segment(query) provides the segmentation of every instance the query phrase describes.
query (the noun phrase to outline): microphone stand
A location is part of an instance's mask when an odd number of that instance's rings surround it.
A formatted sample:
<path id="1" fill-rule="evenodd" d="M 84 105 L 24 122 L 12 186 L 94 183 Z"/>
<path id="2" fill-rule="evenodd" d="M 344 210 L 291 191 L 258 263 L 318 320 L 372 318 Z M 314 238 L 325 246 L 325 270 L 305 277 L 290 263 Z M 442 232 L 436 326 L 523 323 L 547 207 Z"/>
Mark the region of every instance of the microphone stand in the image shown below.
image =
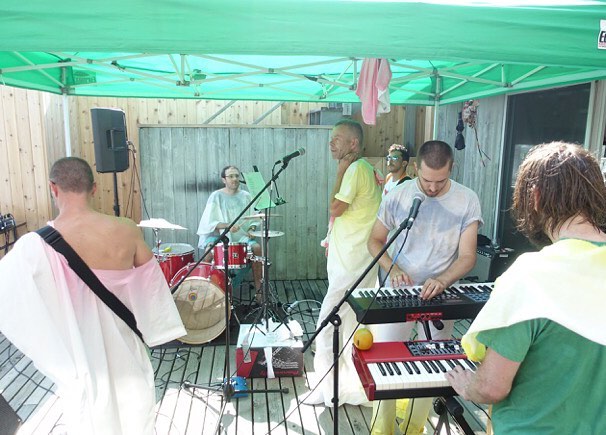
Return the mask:
<path id="1" fill-rule="evenodd" d="M 221 392 L 225 400 L 221 413 L 223 414 L 226 403 L 231 401 L 231 399 L 236 394 L 235 381 L 231 376 L 230 359 L 230 330 L 229 326 L 231 300 L 230 302 L 228 267 L 229 261 L 229 255 L 228 248 L 229 240 L 227 236 L 231 229 L 244 215 L 250 208 L 278 177 L 287 166 L 289 162 L 285 162 L 282 167 L 238 215 L 221 233 L 216 241 L 209 245 L 201 257 L 188 272 L 188 273 L 181 278 L 175 286 L 170 289 L 173 294 L 185 280 L 219 242 L 223 243 L 224 247 L 223 251 L 224 255 L 223 261 L 225 277 L 224 282 L 225 312 L 225 357 L 224 368 L 225 376 L 220 385 L 204 385 L 194 384 L 186 381 L 181 385 L 187 389 L 198 388 L 214 392 Z M 289 388 L 284 388 L 280 389 L 256 390 L 239 390 L 238 393 L 248 394 L 246 393 L 289 393 Z M 221 418 L 219 418 L 215 432 L 218 433 L 220 426 Z"/>
<path id="2" fill-rule="evenodd" d="M 275 308 L 276 304 L 280 308 L 280 303 L 275 304 L 271 301 L 272 295 L 269 276 L 269 240 L 270 216 L 269 207 L 264 209 L 264 221 L 262 247 L 263 266 L 262 275 L 262 302 L 257 315 L 253 321 L 254 326 L 261 320 L 265 320 L 265 330 L 258 328 L 259 332 L 264 335 L 269 332 L 269 321 L 270 317 L 275 318 L 279 321 L 274 331 L 278 329 L 280 325 L 284 325 L 292 337 L 293 333 L 285 317 L 280 315 Z M 275 180 L 278 176 L 273 176 L 276 164 L 272 170 L 272 175 L 273 185 L 277 187 Z M 283 159 L 283 165 L 280 172 L 288 166 L 289 160 Z M 270 202 L 272 201 L 273 193 L 273 187 L 269 186 L 269 192 Z M 278 199 L 276 199 L 276 205 L 280 205 L 285 202 L 278 204 Z M 271 311 L 272 316 L 268 313 Z"/>
<path id="3" fill-rule="evenodd" d="M 414 217 L 410 216 L 403 221 L 391 237 L 351 287 L 346 292 L 343 297 L 323 320 L 320 325 L 301 350 L 305 352 L 323 329 L 330 323 L 333 325 L 333 386 L 333 434 L 337 435 L 339 433 L 338 416 L 339 398 L 338 361 L 340 352 L 339 333 L 339 328 L 341 324 L 341 319 L 338 313 L 339 309 L 362 281 L 377 263 L 382 256 L 389 248 L 404 229 L 409 231 L 414 221 Z"/>

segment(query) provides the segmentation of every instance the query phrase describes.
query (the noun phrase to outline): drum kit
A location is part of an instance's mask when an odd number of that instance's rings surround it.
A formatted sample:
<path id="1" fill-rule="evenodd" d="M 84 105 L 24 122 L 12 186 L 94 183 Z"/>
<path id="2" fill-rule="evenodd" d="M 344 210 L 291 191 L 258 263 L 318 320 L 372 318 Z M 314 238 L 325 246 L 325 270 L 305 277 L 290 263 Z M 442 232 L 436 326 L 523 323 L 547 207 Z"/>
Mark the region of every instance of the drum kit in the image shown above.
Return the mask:
<path id="1" fill-rule="evenodd" d="M 172 295 L 186 330 L 187 334 L 177 340 L 187 344 L 205 344 L 220 336 L 225 330 L 227 323 L 225 317 L 225 287 L 232 295 L 231 276 L 255 262 L 260 262 L 264 264 L 262 277 L 264 284 L 268 279 L 267 268 L 270 264 L 267 257 L 267 239 L 262 245 L 262 256 L 255 256 L 247 243 L 228 243 L 227 248 L 228 254 L 227 275 L 223 262 L 226 246 L 221 242 L 213 248 L 213 263 L 194 261 L 194 247 L 184 243 L 161 243 L 159 231 L 168 229 L 175 230 L 186 230 L 186 228 L 172 224 L 163 219 L 142 220 L 137 226 L 152 229 L 154 236 L 154 247 L 152 251 L 158 262 L 168 284 L 172 289 L 181 282 Z M 283 237 L 282 231 L 267 231 L 267 238 Z M 243 219 L 265 219 L 265 214 L 256 214 L 243 217 Z M 266 231 L 251 231 L 250 235 L 266 238 Z M 227 311 L 231 314 L 234 306 L 230 306 Z M 264 291 L 265 298 L 270 296 Z M 267 305 L 266 301 L 261 306 Z"/>

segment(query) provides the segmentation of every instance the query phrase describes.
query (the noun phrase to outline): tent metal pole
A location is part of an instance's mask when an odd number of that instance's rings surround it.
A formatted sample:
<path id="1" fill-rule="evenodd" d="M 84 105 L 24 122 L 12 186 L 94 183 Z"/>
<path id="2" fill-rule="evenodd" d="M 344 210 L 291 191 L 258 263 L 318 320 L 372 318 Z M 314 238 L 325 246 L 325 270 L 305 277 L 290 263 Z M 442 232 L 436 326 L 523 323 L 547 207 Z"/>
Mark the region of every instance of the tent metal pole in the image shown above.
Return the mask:
<path id="1" fill-rule="evenodd" d="M 433 122 L 433 126 L 432 139 L 435 140 L 437 139 L 438 129 L 437 127 L 438 123 L 438 119 L 439 103 L 436 99 L 434 106 Z"/>
<path id="2" fill-rule="evenodd" d="M 436 89 L 434 103 L 433 124 L 432 139 L 435 140 L 437 139 L 438 129 L 438 122 L 439 102 L 441 89 L 441 77 L 438 75 L 436 75 Z"/>
<path id="3" fill-rule="evenodd" d="M 63 124 L 65 140 L 65 149 L 66 157 L 71 157 L 71 135 L 69 119 L 69 102 L 67 94 L 62 94 L 63 112 Z"/>
<path id="4" fill-rule="evenodd" d="M 503 99 L 503 121 L 501 126 L 500 145 L 499 153 L 500 157 L 498 160 L 498 173 L 496 193 L 494 213 L 494 221 L 492 237 L 493 242 L 500 245 L 500 241 L 498 240 L 500 217 L 501 219 L 501 203 L 503 183 L 503 177 L 505 154 L 505 142 L 507 139 L 506 135 L 507 129 L 506 130 L 508 119 L 508 102 L 509 98 L 506 94 Z"/>

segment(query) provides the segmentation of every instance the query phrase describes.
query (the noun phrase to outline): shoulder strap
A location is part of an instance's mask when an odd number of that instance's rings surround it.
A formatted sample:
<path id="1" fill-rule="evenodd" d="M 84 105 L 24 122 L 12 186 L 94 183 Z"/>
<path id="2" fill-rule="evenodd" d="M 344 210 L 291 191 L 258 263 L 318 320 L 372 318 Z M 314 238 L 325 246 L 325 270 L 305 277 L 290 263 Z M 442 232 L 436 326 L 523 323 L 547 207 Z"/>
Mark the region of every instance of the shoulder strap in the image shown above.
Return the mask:
<path id="1" fill-rule="evenodd" d="M 412 180 L 411 179 L 408 175 L 406 175 L 400 179 L 397 184 L 398 185 L 399 185 L 408 180 Z"/>
<path id="2" fill-rule="evenodd" d="M 82 259 L 64 239 L 60 233 L 51 226 L 46 226 L 36 231 L 46 242 L 58 252 L 64 255 L 67 260 L 69 265 L 75 272 L 89 287 L 97 296 L 103 302 L 119 317 L 126 323 L 141 340 L 143 340 L 142 334 L 136 326 L 136 319 L 130 310 L 112 293 L 106 288 Z"/>

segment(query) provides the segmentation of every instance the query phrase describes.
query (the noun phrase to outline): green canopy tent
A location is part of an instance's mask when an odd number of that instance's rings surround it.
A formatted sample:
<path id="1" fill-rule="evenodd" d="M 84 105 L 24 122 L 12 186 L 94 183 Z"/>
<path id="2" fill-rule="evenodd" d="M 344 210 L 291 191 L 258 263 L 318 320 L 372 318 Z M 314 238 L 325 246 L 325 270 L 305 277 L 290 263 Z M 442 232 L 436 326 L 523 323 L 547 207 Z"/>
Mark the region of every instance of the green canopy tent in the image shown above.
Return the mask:
<path id="1" fill-rule="evenodd" d="M 388 58 L 393 76 L 390 86 L 391 104 L 433 105 L 606 78 L 606 49 L 598 49 L 600 38 L 606 41 L 606 0 L 535 1 L 436 1 L 414 2 L 399 0 L 372 1 L 318 0 L 177 0 L 158 2 L 139 0 L 86 3 L 66 0 L 52 2 L 5 0 L 0 6 L 0 83 L 68 95 L 97 96 L 340 102 L 358 102 L 355 91 L 363 58 Z"/>

